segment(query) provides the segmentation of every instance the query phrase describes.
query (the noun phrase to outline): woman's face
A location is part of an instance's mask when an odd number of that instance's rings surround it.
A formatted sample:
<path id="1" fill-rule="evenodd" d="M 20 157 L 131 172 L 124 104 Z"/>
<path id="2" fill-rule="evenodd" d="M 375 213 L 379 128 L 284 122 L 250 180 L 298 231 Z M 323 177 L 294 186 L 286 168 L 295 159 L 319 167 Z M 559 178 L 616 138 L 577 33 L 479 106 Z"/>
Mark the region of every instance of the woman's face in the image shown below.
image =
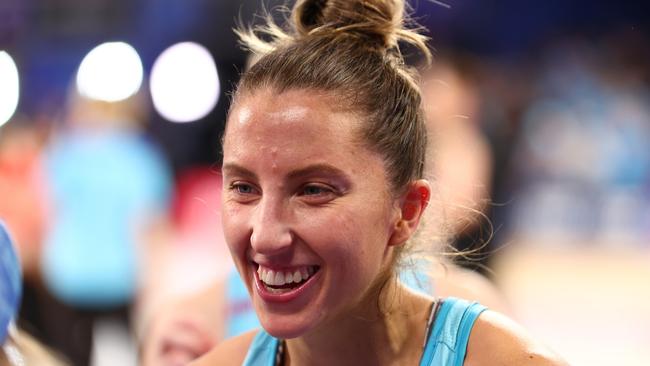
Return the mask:
<path id="1" fill-rule="evenodd" d="M 277 94 L 270 90 L 261 90 L 239 99 L 230 115 L 224 140 L 223 185 L 223 223 L 225 236 L 235 263 L 250 292 L 254 306 L 263 327 L 272 335 L 282 338 L 293 338 L 307 333 L 319 326 L 363 308 L 377 298 L 370 295 L 370 287 L 390 261 L 390 240 L 400 216 L 399 207 L 390 193 L 383 161 L 380 156 L 362 145 L 356 136 L 359 120 L 354 114 L 338 111 L 332 97 L 311 91 L 293 90 Z"/>

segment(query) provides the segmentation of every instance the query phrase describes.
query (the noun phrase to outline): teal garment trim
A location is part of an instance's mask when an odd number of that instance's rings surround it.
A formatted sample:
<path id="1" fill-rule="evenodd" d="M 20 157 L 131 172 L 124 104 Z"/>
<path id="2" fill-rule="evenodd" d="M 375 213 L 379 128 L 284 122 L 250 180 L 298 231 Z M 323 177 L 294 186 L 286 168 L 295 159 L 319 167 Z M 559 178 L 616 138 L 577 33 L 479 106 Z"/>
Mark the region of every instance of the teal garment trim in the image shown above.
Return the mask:
<path id="1" fill-rule="evenodd" d="M 279 340 L 273 337 L 262 329 L 256 335 L 250 347 L 247 355 L 242 366 L 275 366 L 275 363 L 277 352 L 279 345 Z"/>
<path id="2" fill-rule="evenodd" d="M 465 358 L 468 342 L 472 327 L 479 316 L 487 308 L 477 303 L 450 297 L 444 300 L 438 312 L 421 360 L 420 366 L 462 366 Z"/>
<path id="3" fill-rule="evenodd" d="M 487 308 L 477 303 L 450 297 L 444 300 L 441 304 L 432 327 L 419 366 L 463 366 L 467 347 L 472 327 L 479 316 Z M 280 341 L 263 330 L 259 330 L 250 347 L 243 366 L 274 366 Z"/>

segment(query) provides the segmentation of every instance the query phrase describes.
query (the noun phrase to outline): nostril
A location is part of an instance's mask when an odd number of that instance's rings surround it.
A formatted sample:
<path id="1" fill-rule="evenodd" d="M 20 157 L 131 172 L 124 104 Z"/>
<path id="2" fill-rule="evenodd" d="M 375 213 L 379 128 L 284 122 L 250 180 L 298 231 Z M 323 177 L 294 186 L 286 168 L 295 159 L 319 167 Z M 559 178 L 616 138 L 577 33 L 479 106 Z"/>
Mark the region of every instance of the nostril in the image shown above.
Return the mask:
<path id="1" fill-rule="evenodd" d="M 290 228 L 276 221 L 272 223 L 267 223 L 253 229 L 250 235 L 250 245 L 256 252 L 268 255 L 274 255 L 284 251 L 288 248 L 291 247 L 294 241 L 293 235 Z"/>

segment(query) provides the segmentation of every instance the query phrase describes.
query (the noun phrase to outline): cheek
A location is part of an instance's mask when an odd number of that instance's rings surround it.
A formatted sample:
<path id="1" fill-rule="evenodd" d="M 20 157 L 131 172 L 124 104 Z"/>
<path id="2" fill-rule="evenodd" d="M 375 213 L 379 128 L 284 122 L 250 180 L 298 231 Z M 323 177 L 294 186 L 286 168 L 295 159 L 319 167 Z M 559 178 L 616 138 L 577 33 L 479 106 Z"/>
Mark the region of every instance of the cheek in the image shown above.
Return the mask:
<path id="1" fill-rule="evenodd" d="M 376 232 L 381 232 L 381 228 L 374 226 L 374 229 L 369 229 L 368 223 L 357 220 L 360 216 L 355 212 L 337 210 L 330 214 L 305 221 L 303 228 L 306 234 L 304 239 L 309 243 L 313 250 L 332 268 L 337 270 L 332 272 L 334 276 L 343 278 L 346 282 L 356 278 L 366 281 L 368 276 L 372 276 L 381 261 L 383 251 L 380 236 L 375 235 Z"/>
<path id="2" fill-rule="evenodd" d="M 222 205 L 222 222 L 224 237 L 232 255 L 236 257 L 244 254 L 246 250 L 247 245 L 250 234 L 246 228 L 247 218 L 247 211 L 238 205 L 232 205 L 225 202 Z"/>

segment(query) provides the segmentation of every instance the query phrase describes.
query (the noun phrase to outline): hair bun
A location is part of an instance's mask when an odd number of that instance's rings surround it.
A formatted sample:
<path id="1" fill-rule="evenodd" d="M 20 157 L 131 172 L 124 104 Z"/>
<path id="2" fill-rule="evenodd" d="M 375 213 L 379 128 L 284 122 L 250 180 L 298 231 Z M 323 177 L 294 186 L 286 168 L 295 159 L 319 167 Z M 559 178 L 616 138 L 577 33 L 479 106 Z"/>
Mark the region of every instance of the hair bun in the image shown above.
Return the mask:
<path id="1" fill-rule="evenodd" d="M 334 36 L 343 33 L 353 35 L 366 41 L 373 41 L 376 45 L 389 49 L 395 47 L 403 34 L 404 12 L 404 0 L 297 0 L 293 10 L 293 20 L 295 28 L 299 36 L 305 36 L 315 34 L 329 34 Z"/>
<path id="2" fill-rule="evenodd" d="M 398 60 L 403 61 L 399 48 L 398 41 L 413 45 L 430 61 L 432 57 L 427 45 L 428 38 L 421 34 L 422 28 L 411 22 L 405 12 L 406 5 L 405 0 L 297 0 L 292 11 L 292 32 L 288 32 L 273 22 L 272 17 L 268 14 L 266 26 L 240 27 L 234 31 L 240 38 L 241 44 L 247 49 L 258 55 L 264 55 L 274 51 L 279 47 L 297 43 L 309 37 L 323 37 L 337 43 L 343 38 L 355 39 L 368 48 L 381 51 L 394 50 L 390 54 L 397 55 Z M 270 41 L 264 40 L 257 35 L 263 35 L 270 36 Z M 406 27 L 407 22 L 410 27 Z"/>

